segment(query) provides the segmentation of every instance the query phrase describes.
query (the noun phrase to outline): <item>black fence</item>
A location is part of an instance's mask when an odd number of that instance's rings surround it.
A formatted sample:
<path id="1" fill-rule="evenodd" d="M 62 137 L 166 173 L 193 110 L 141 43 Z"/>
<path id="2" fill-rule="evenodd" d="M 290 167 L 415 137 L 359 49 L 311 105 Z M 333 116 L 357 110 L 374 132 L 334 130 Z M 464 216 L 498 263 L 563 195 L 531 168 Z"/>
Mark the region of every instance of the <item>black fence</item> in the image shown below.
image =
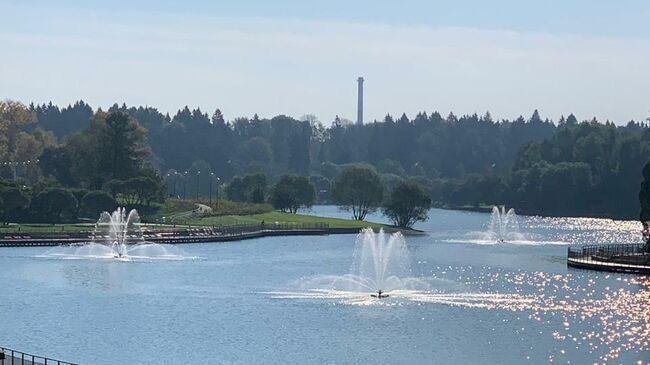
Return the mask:
<path id="1" fill-rule="evenodd" d="M 223 226 L 219 225 L 207 225 L 164 227 L 145 227 L 141 233 L 129 235 L 130 242 L 134 243 L 148 241 L 148 242 L 174 244 L 181 243 L 218 242 L 277 235 L 323 235 L 332 233 L 328 223 L 274 223 L 261 223 Z M 107 239 L 107 236 L 97 236 L 93 233 L 85 232 L 71 232 L 66 234 L 56 233 L 10 234 L 0 232 L 0 247 L 18 247 L 72 245 L 80 244 L 91 241 L 100 242 Z"/>
<path id="2" fill-rule="evenodd" d="M 79 365 L 77 364 L 68 362 L 49 358 L 26 353 L 2 347 L 0 347 L 0 365 Z"/>
<path id="3" fill-rule="evenodd" d="M 258 223 L 252 224 L 221 226 L 195 226 L 191 228 L 174 229 L 166 230 L 156 230 L 154 235 L 181 236 L 202 236 L 200 235 L 231 237 L 243 236 L 254 233 L 269 231 L 279 232 L 294 231 L 309 231 L 326 233 L 329 229 L 329 224 L 325 223 Z M 143 231 L 144 239 L 152 238 L 148 231 Z"/>
<path id="4" fill-rule="evenodd" d="M 217 226 L 205 227 L 224 234 L 228 234 L 235 235 L 268 230 L 277 231 L 306 230 L 329 230 L 329 224 L 325 223 L 261 223 L 259 224 L 238 225 L 226 226 Z"/>
<path id="5" fill-rule="evenodd" d="M 569 247 L 568 250 L 568 258 L 572 259 L 595 260 L 603 261 L 619 259 L 623 257 L 635 257 L 639 259 L 639 261 L 646 261 L 650 260 L 650 255 L 647 255 L 647 246 L 643 242 L 638 244 L 615 244 L 593 245 L 588 245 Z"/>

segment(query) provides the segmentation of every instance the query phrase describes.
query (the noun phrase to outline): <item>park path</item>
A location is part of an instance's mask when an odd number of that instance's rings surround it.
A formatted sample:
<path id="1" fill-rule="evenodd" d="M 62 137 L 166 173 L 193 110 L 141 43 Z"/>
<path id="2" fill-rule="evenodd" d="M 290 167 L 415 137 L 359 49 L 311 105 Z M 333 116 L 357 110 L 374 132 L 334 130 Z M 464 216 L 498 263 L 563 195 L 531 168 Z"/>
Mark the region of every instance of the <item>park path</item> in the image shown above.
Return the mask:
<path id="1" fill-rule="evenodd" d="M 198 217 L 202 217 L 212 213 L 213 209 L 207 205 L 199 203 L 196 203 L 196 208 L 192 210 L 180 213 L 168 217 L 165 219 L 169 222 L 173 222 L 181 220 L 185 220 Z"/>

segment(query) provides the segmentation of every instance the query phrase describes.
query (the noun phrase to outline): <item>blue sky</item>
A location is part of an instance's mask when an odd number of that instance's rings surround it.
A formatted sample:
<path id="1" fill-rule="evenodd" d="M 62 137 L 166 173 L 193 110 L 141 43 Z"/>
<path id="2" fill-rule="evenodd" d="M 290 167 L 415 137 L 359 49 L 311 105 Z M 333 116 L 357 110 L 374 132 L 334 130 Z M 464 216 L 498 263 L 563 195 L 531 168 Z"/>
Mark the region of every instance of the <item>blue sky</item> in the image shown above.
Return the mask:
<path id="1" fill-rule="evenodd" d="M 287 114 L 297 117 L 311 112 L 328 124 L 337 114 L 354 120 L 357 76 L 366 78 L 366 115 L 368 120 L 405 112 L 411 116 L 421 110 L 460 114 L 490 111 L 496 118 L 513 118 L 538 108 L 544 116 L 554 119 L 572 112 L 582 119 L 596 117 L 623 123 L 630 119 L 640 120 L 650 115 L 650 73 L 646 70 L 650 60 L 650 5 L 640 1 L 383 1 L 341 1 L 313 2 L 289 0 L 263 1 L 134 1 L 0 1 L 0 98 L 67 104 L 80 98 L 103 108 L 113 103 L 146 104 L 171 112 L 187 104 L 210 112 L 219 106 L 229 119 L 239 116 Z"/>

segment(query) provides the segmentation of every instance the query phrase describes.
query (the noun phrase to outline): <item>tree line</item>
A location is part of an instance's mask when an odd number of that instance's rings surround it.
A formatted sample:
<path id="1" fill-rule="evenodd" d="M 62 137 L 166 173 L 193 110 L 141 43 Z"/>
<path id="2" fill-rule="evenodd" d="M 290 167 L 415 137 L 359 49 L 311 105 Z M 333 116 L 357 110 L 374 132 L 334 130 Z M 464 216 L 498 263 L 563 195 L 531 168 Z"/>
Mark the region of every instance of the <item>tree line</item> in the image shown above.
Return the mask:
<path id="1" fill-rule="evenodd" d="M 538 214 L 634 217 L 638 205 L 635 192 L 641 180 L 640 172 L 644 162 L 650 158 L 647 123 L 630 121 L 625 127 L 595 120 L 580 121 L 572 114 L 555 122 L 543 117 L 535 110 L 529 118 L 519 117 L 513 120 L 494 120 L 490 114 L 460 116 L 421 112 L 412 119 L 403 114 L 399 119 L 388 115 L 381 121 L 358 126 L 338 117 L 327 127 L 310 114 L 297 119 L 282 115 L 268 119 L 257 116 L 227 120 L 219 109 L 210 115 L 198 109 L 183 108 L 171 116 L 151 107 L 131 107 L 115 104 L 106 111 L 95 110 L 81 101 L 63 108 L 51 105 L 30 105 L 27 110 L 31 120 L 13 128 L 0 146 L 2 161 L 31 162 L 25 165 L 0 166 L 0 176 L 8 179 L 17 176 L 31 183 L 49 178 L 68 188 L 101 189 L 115 195 L 133 195 L 135 200 L 159 200 L 161 195 L 173 195 L 182 198 L 223 194 L 231 182 L 261 173 L 273 183 L 288 174 L 306 176 L 314 187 L 317 201 L 323 203 L 334 202 L 334 181 L 349 167 L 362 163 L 374 167 L 383 187 L 389 192 L 401 181 L 414 181 L 425 188 L 434 206 L 451 207 L 506 204 L 525 212 Z M 143 177 L 154 189 L 135 189 L 133 180 L 130 191 L 152 191 L 159 196 L 142 197 L 117 190 L 126 180 Z M 122 152 L 111 148 L 125 143 L 121 138 L 133 139 L 130 150 Z M 110 115 L 120 115 L 119 120 L 106 121 Z"/>
<path id="2" fill-rule="evenodd" d="M 603 124 L 593 120 L 579 123 L 562 123 L 551 137 L 524 145 L 517 153 L 511 169 L 504 174 L 488 173 L 479 175 L 471 174 L 462 179 L 451 182 L 439 182 L 436 192 L 438 201 L 445 201 L 455 205 L 506 204 L 527 213 L 550 215 L 599 216 L 608 217 L 634 218 L 638 210 L 637 191 L 642 179 L 641 172 L 645 163 L 650 159 L 650 135 L 646 124 L 631 123 L 624 127 L 619 127 L 609 122 Z"/>

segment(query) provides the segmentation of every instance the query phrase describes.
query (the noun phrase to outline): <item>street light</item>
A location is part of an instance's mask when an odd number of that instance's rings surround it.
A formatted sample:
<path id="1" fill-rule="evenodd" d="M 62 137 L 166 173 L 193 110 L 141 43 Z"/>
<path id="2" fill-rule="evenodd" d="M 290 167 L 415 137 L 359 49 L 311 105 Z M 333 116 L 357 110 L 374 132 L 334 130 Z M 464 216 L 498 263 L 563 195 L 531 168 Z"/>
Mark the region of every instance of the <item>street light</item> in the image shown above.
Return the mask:
<path id="1" fill-rule="evenodd" d="M 4 166 L 9 168 L 12 173 L 13 182 L 17 179 L 19 170 L 22 170 L 23 177 L 27 177 L 28 173 L 28 168 L 35 164 L 37 164 L 41 161 L 38 158 L 33 160 L 15 161 L 10 161 L 0 162 L 0 166 Z M 18 167 L 22 166 L 22 168 Z"/>
<path id="2" fill-rule="evenodd" d="M 197 170 L 196 179 L 196 186 L 197 184 L 196 193 L 196 199 L 198 203 L 199 197 L 199 176 L 201 172 Z"/>
<path id="3" fill-rule="evenodd" d="M 173 195 L 175 199 L 176 197 L 176 189 L 178 176 L 178 172 L 176 171 L 174 171 L 174 178 L 173 191 Z"/>
<path id="4" fill-rule="evenodd" d="M 185 171 L 183 175 L 184 175 L 183 180 L 184 184 L 183 185 L 183 200 L 186 200 L 186 191 L 187 175 L 188 171 Z"/>
<path id="5" fill-rule="evenodd" d="M 214 174 L 214 172 L 212 172 L 210 173 L 209 186 L 209 201 L 210 207 L 212 204 L 212 189 Z"/>
<path id="6" fill-rule="evenodd" d="M 219 201 L 218 203 L 219 197 L 219 189 L 220 185 L 219 182 L 220 182 L 220 178 L 218 177 L 216 177 L 216 185 L 215 202 L 215 209 L 218 209 L 218 207 Z"/>

